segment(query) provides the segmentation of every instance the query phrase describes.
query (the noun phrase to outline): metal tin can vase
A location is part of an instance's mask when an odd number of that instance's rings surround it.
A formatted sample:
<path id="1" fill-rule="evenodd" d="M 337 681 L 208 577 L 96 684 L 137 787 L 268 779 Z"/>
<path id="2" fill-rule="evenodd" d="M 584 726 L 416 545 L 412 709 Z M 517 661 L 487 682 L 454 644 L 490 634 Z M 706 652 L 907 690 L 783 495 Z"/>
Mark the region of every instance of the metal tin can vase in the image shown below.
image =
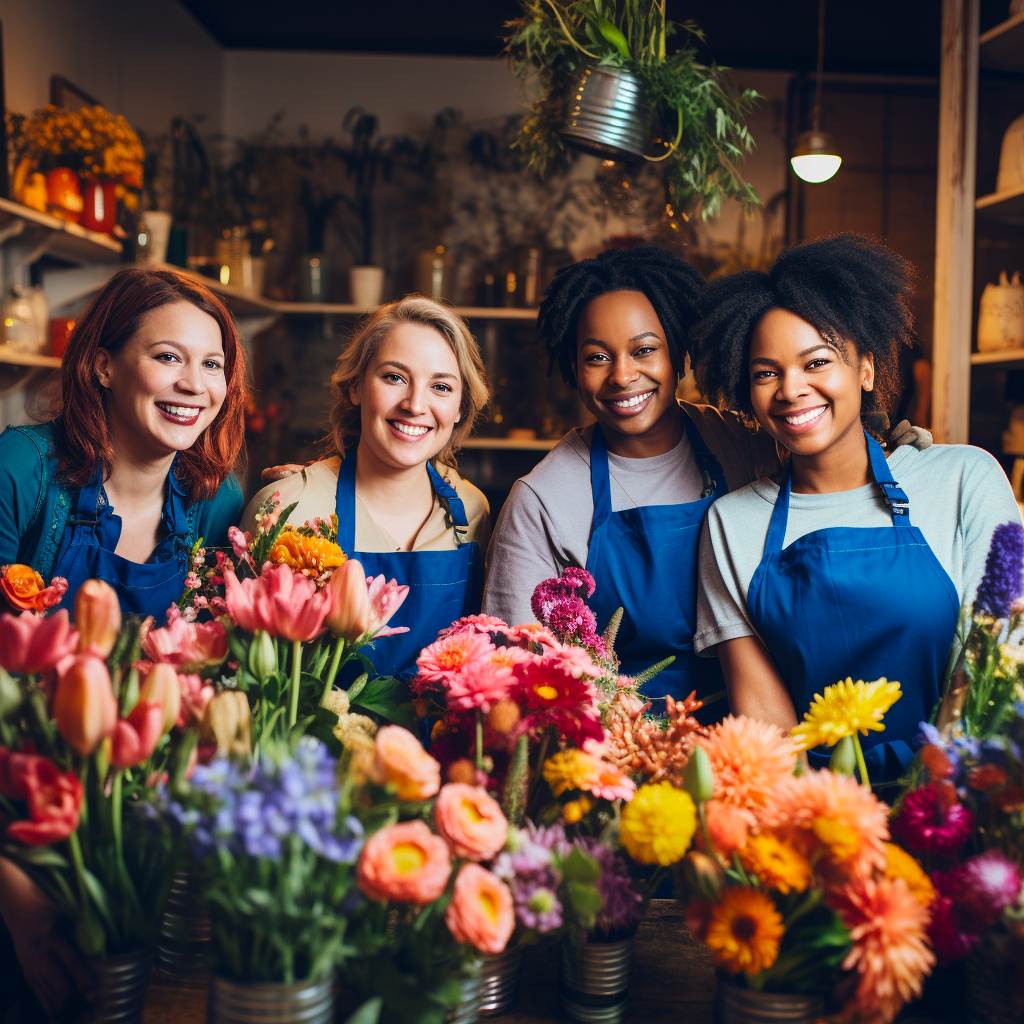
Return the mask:
<path id="1" fill-rule="evenodd" d="M 475 1024 L 480 1014 L 484 988 L 484 981 L 482 975 L 473 975 L 462 980 L 462 997 L 458 1004 L 448 1010 L 445 1017 L 445 1024 Z"/>
<path id="2" fill-rule="evenodd" d="M 519 983 L 522 967 L 523 947 L 516 942 L 501 953 L 484 957 L 481 973 L 481 1000 L 478 1014 L 482 1017 L 495 1016 L 509 1011 L 515 1004 L 518 998 Z"/>
<path id="3" fill-rule="evenodd" d="M 332 1024 L 334 1013 L 334 976 L 294 984 L 238 982 L 215 976 L 211 979 L 208 1012 L 209 1024 Z"/>
<path id="4" fill-rule="evenodd" d="M 627 1004 L 633 949 L 633 937 L 613 942 L 589 941 L 582 943 L 563 942 L 561 950 L 560 996 L 562 1009 L 568 1019 L 586 1024 L 615 1024 L 623 1019 Z"/>
<path id="5" fill-rule="evenodd" d="M 642 158 L 648 147 L 650 139 L 651 111 L 639 79 L 625 69 L 588 65 L 582 72 L 570 101 L 568 117 L 562 135 L 567 145 L 605 159 L 634 160 Z"/>
<path id="6" fill-rule="evenodd" d="M 813 1024 L 824 1012 L 824 1003 L 821 997 L 809 995 L 775 993 L 746 989 L 734 984 L 724 976 L 719 975 L 716 997 L 716 1020 L 721 1024 Z"/>
<path id="7" fill-rule="evenodd" d="M 208 961 L 211 939 L 211 922 L 205 904 L 197 898 L 195 877 L 190 871 L 180 871 L 172 879 L 163 916 L 160 924 L 156 947 L 156 969 L 166 978 L 187 987 L 205 986 L 207 981 Z"/>
<path id="8" fill-rule="evenodd" d="M 95 994 L 91 1007 L 81 1019 L 89 1024 L 138 1024 L 142 1019 L 143 1004 L 152 964 L 151 959 L 147 953 L 138 952 L 92 960 L 90 966 L 94 976 Z"/>

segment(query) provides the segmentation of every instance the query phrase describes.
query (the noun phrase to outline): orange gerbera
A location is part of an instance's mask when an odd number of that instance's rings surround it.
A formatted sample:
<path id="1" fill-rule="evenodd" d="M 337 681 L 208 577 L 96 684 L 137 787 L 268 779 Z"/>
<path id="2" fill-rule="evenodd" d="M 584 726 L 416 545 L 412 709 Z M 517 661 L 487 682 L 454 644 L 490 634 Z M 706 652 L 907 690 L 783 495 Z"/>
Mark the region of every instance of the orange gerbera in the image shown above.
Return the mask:
<path id="1" fill-rule="evenodd" d="M 885 876 L 890 879 L 901 879 L 907 886 L 911 893 L 923 907 L 930 907 L 935 895 L 933 883 L 914 857 L 900 846 L 892 843 L 885 843 L 886 861 Z"/>
<path id="2" fill-rule="evenodd" d="M 929 914 L 902 879 L 883 878 L 878 880 L 859 879 L 846 888 L 837 901 L 837 909 L 851 934 L 852 946 L 843 964 L 844 969 L 856 971 L 859 976 L 855 997 L 856 1010 L 865 1018 L 885 1024 L 893 1020 L 904 1003 L 920 994 L 924 980 L 936 960 L 925 938 Z"/>
<path id="3" fill-rule="evenodd" d="M 724 891 L 720 900 L 711 908 L 705 939 L 717 965 L 728 972 L 755 975 L 772 966 L 778 955 L 779 946 L 784 930 L 782 919 L 769 896 L 763 892 L 745 887 L 731 887 Z"/>
<path id="4" fill-rule="evenodd" d="M 285 527 L 279 535 L 270 551 L 269 560 L 274 563 L 287 565 L 298 573 L 318 581 L 327 573 L 343 564 L 347 558 L 340 547 L 323 537 L 306 535 L 291 527 Z"/>
<path id="5" fill-rule="evenodd" d="M 769 834 L 753 836 L 738 853 L 739 860 L 746 871 L 755 875 L 762 884 L 781 893 L 801 892 L 807 889 L 811 880 L 811 867 L 807 860 L 790 845 Z"/>

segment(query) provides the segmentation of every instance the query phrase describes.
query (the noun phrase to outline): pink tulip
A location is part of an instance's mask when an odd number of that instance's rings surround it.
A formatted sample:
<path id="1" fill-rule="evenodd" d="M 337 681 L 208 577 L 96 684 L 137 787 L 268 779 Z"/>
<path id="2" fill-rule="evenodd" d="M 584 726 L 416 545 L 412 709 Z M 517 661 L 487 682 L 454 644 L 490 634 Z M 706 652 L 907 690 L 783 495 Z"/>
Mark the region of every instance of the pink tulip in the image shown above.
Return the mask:
<path id="1" fill-rule="evenodd" d="M 132 712 L 124 719 L 118 720 L 112 734 L 110 761 L 113 766 L 119 768 L 135 767 L 151 755 L 163 733 L 164 711 L 160 704 L 143 700 L 139 700 Z"/>
<path id="2" fill-rule="evenodd" d="M 61 610 L 43 618 L 29 611 L 18 615 L 6 614 L 0 615 L 0 666 L 9 672 L 17 674 L 40 674 L 54 668 L 65 658 L 73 654 L 78 646 L 78 634 L 70 625 L 67 610 Z"/>
<path id="3" fill-rule="evenodd" d="M 250 634 L 262 629 L 274 636 L 293 641 L 308 641 L 314 639 L 321 631 L 332 604 L 331 592 L 327 590 L 318 591 L 315 583 L 284 565 L 271 565 L 267 564 L 258 578 L 239 581 L 233 572 L 225 571 L 225 596 L 229 616 L 236 625 Z"/>
<path id="4" fill-rule="evenodd" d="M 145 677 L 139 692 L 139 701 L 156 704 L 161 707 L 163 714 L 162 731 L 167 732 L 176 725 L 182 705 L 182 688 L 175 670 L 170 664 L 157 664 L 152 667 Z"/>
<path id="5" fill-rule="evenodd" d="M 327 588 L 331 593 L 332 607 L 326 623 L 332 632 L 350 642 L 354 642 L 369 631 L 372 620 L 372 611 L 368 595 L 367 580 L 364 569 L 358 560 L 349 559 L 334 571 Z"/>
<path id="6" fill-rule="evenodd" d="M 97 579 L 91 579 L 84 582 L 75 596 L 75 622 L 79 632 L 81 652 L 95 655 L 100 658 L 106 658 L 111 652 L 119 634 L 122 620 L 119 599 L 115 590 L 107 583 Z"/>
<path id="7" fill-rule="evenodd" d="M 173 665 L 186 672 L 193 672 L 208 666 L 220 664 L 227 657 L 228 649 L 227 634 L 223 624 L 215 620 L 203 623 L 189 622 L 179 615 L 169 617 L 167 626 L 157 629 L 150 629 L 143 642 L 143 651 L 151 661 Z"/>
<path id="8" fill-rule="evenodd" d="M 176 724 L 181 729 L 191 725 L 198 725 L 202 722 L 207 706 L 214 695 L 214 686 L 195 674 L 183 674 L 178 676 L 181 693 L 181 703 Z"/>
<path id="9" fill-rule="evenodd" d="M 386 625 L 404 602 L 409 592 L 409 585 L 399 585 L 395 579 L 386 582 L 383 574 L 367 580 L 368 596 L 372 612 L 372 617 L 370 630 L 373 637 L 383 637 L 401 634 L 409 631 L 409 627 L 387 627 Z"/>
<path id="10" fill-rule="evenodd" d="M 89 654 L 81 654 L 61 673 L 54 698 L 52 711 L 58 730 L 71 747 L 84 757 L 90 755 L 103 739 L 111 735 L 117 721 L 117 707 L 107 666 L 101 659 Z"/>

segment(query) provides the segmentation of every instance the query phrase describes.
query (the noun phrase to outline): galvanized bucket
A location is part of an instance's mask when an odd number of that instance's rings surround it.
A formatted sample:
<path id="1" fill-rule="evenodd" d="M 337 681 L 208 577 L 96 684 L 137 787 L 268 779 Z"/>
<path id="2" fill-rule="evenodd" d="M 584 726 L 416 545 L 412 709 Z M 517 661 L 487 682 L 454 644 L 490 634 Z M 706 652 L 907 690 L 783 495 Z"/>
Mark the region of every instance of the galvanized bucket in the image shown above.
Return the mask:
<path id="1" fill-rule="evenodd" d="M 518 990 L 522 967 L 523 947 L 516 942 L 500 954 L 484 956 L 481 974 L 481 999 L 479 1009 L 479 1016 L 486 1017 L 498 1015 L 509 1011 L 515 1004 L 518 998 Z"/>
<path id="2" fill-rule="evenodd" d="M 720 975 L 716 995 L 717 1009 L 716 1020 L 721 1024 L 813 1024 L 824 1012 L 824 1000 L 817 996 L 775 993 L 751 990 L 739 987 Z"/>
<path id="3" fill-rule="evenodd" d="M 208 1012 L 209 1024 L 332 1024 L 334 1013 L 334 977 L 294 984 L 237 982 L 215 976 L 211 979 Z"/>
<path id="4" fill-rule="evenodd" d="M 476 975 L 462 979 L 462 997 L 459 1003 L 447 1011 L 445 1018 L 445 1024 L 475 1024 L 480 1014 L 484 983 L 482 975 Z"/>
<path id="5" fill-rule="evenodd" d="M 144 999 L 152 964 L 151 958 L 146 953 L 133 953 L 92 960 L 90 966 L 94 976 L 95 993 L 91 1006 L 80 1019 L 89 1024 L 137 1024 L 141 1021 Z"/>
<path id="6" fill-rule="evenodd" d="M 599 157 L 616 160 L 634 160 L 642 158 L 650 143 L 651 109 L 645 98 L 642 83 L 632 73 L 619 68 L 588 65 L 582 72 L 571 99 L 568 116 L 562 135 L 567 145 Z"/>
<path id="7" fill-rule="evenodd" d="M 195 875 L 188 870 L 174 874 L 170 887 L 164 913 L 160 924 L 156 948 L 156 969 L 165 979 L 188 987 L 205 986 L 207 981 L 208 961 L 211 939 L 211 921 L 205 904 L 197 898 Z"/>
<path id="8" fill-rule="evenodd" d="M 562 945 L 560 985 L 560 997 L 562 1008 L 568 1019 L 586 1024 L 616 1024 L 622 1020 L 627 1004 L 634 939 L 630 938 L 614 942 L 589 941 L 581 944 L 565 941 Z"/>

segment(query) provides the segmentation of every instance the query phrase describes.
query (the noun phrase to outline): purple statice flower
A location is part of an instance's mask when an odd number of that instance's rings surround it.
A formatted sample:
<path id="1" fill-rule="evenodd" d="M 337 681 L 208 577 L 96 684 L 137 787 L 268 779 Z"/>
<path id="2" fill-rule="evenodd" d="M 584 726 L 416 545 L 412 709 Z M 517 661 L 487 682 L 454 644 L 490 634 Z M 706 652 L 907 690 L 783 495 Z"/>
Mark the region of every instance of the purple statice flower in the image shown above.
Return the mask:
<path id="1" fill-rule="evenodd" d="M 561 927 L 563 922 L 563 909 L 557 893 L 558 877 L 553 869 L 513 880 L 511 887 L 516 918 L 521 925 L 540 934 L 547 934 Z"/>
<path id="2" fill-rule="evenodd" d="M 608 845 L 593 837 L 582 837 L 575 840 L 574 844 L 597 862 L 600 869 L 598 887 L 602 900 L 602 908 L 597 918 L 596 926 L 599 931 L 608 934 L 630 931 L 638 924 L 642 913 L 642 896 L 634 884 L 624 860 Z"/>
<path id="3" fill-rule="evenodd" d="M 1021 523 L 1007 522 L 995 528 L 986 561 L 984 574 L 978 586 L 974 604 L 976 611 L 1001 619 L 1009 617 L 1013 603 L 1024 593 L 1024 528 Z"/>

